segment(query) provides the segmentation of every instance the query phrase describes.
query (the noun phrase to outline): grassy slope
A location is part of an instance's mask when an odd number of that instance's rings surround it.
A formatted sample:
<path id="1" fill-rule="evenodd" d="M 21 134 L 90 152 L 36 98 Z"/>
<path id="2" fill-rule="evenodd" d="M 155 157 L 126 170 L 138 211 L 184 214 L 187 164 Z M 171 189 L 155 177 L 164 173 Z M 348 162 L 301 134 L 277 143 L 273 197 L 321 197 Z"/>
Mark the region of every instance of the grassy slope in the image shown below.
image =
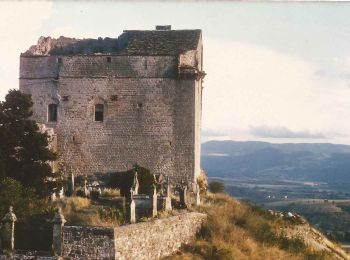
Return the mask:
<path id="1" fill-rule="evenodd" d="M 198 210 L 208 213 L 208 218 L 195 242 L 182 248 L 182 250 L 167 259 L 206 259 L 210 260 L 221 259 L 262 259 L 266 260 L 285 259 L 347 259 L 347 256 L 324 250 L 324 248 L 317 248 L 309 243 L 306 233 L 310 233 L 308 224 L 302 224 L 303 220 L 299 218 L 284 218 L 248 204 L 242 203 L 224 194 L 218 195 L 210 195 L 206 197 L 204 205 Z M 307 231 L 299 237 L 293 236 L 291 230 L 297 229 L 303 226 L 308 227 Z M 336 251 L 341 250 L 337 245 L 332 245 Z"/>

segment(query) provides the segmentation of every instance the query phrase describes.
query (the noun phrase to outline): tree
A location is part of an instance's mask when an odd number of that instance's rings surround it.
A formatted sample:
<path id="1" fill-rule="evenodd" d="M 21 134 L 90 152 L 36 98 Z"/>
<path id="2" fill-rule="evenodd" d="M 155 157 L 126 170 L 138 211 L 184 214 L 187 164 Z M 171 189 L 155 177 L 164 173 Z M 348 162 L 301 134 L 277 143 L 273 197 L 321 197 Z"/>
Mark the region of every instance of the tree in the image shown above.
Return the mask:
<path id="1" fill-rule="evenodd" d="M 42 198 L 49 195 L 52 190 L 60 185 L 57 180 L 60 174 L 52 172 L 49 162 L 56 159 L 56 154 L 48 149 L 48 135 L 39 131 L 39 128 L 35 121 L 30 118 L 32 115 L 32 103 L 30 95 L 22 93 L 18 90 L 10 90 L 4 101 L 0 103 L 0 181 L 7 177 L 16 180 L 25 188 L 33 189 L 36 195 Z"/>
<path id="2" fill-rule="evenodd" d="M 214 193 L 220 193 L 224 192 L 225 188 L 224 184 L 221 182 L 217 181 L 213 181 L 209 183 L 209 190 Z"/>

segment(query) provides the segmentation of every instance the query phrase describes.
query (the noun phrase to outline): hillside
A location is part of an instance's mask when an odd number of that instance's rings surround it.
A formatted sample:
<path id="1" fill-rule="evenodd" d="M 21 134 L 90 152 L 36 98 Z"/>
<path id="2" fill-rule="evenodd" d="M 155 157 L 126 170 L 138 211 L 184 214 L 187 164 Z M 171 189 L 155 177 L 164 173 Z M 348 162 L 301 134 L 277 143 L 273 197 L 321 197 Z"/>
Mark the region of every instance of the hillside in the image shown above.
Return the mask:
<path id="1" fill-rule="evenodd" d="M 281 180 L 302 181 L 337 183 L 350 183 L 350 146 L 345 145 L 327 144 L 274 144 L 263 142 L 247 142 L 225 141 L 211 141 L 202 144 L 202 150 L 201 165 L 203 169 L 207 171 L 210 177 L 247 178 L 252 178 L 262 180 L 277 179 Z"/>
<path id="2" fill-rule="evenodd" d="M 165 259 L 269 259 L 273 260 L 278 259 L 313 259 L 318 260 L 327 259 L 350 259 L 350 256 L 336 244 L 330 241 L 307 223 L 300 216 L 294 216 L 290 217 L 287 215 L 282 216 L 277 213 L 252 206 L 252 205 L 240 202 L 227 195 L 222 194 L 218 195 L 209 195 L 205 200 L 205 204 L 198 209 L 208 214 L 208 219 L 198 236 L 196 241 L 189 245 L 182 248 L 182 250 L 175 255 Z"/>
<path id="3" fill-rule="evenodd" d="M 324 233 L 347 245 L 350 241 L 350 211 L 350 192 L 349 188 L 350 180 L 350 146 L 330 144 L 275 144 L 260 142 L 213 141 L 202 144 L 202 168 L 207 171 L 209 178 L 224 181 L 227 193 L 242 200 L 247 200 L 269 209 L 294 212 L 300 214 Z"/>

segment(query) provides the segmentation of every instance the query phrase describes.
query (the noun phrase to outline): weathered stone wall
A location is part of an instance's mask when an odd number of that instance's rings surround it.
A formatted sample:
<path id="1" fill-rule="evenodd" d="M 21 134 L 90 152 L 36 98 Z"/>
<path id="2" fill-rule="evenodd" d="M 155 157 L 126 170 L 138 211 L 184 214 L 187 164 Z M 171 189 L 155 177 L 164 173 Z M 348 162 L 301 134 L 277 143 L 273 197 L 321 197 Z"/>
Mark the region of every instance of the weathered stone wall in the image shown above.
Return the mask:
<path id="1" fill-rule="evenodd" d="M 147 222 L 124 226 L 115 229 L 115 238 L 116 244 L 115 255 L 115 259 L 143 259 L 147 260 L 154 259 L 159 259 L 175 252 L 184 244 L 187 244 L 192 241 L 199 230 L 206 215 L 199 213 L 192 212 L 163 219 L 159 219 L 151 222 Z"/>
<path id="2" fill-rule="evenodd" d="M 22 56 L 20 63 L 20 78 L 25 79 L 59 77 L 135 77 L 140 78 L 144 77 L 151 78 L 165 78 L 174 77 L 177 73 L 177 56 L 124 56 L 92 55 L 77 55 L 75 56 Z M 110 62 L 106 61 L 108 56 L 110 58 Z"/>
<path id="3" fill-rule="evenodd" d="M 62 260 L 62 258 L 54 256 L 38 256 L 24 255 L 16 254 L 12 256 L 2 255 L 0 255 L 0 260 Z"/>
<path id="4" fill-rule="evenodd" d="M 70 227 L 66 225 L 63 229 L 63 257 L 69 257 L 81 259 L 117 259 L 119 260 L 126 259 L 130 260 L 135 259 L 146 259 L 144 260 L 158 259 L 174 253 L 184 244 L 191 242 L 195 237 L 207 215 L 199 213 L 192 212 L 190 213 L 185 213 L 172 217 L 146 222 L 128 225 L 115 228 Z"/>
<path id="5" fill-rule="evenodd" d="M 201 96 L 201 79 L 182 79 L 178 76 L 180 57 L 174 56 L 137 56 L 78 55 L 74 56 L 21 56 L 20 71 L 20 88 L 23 92 L 31 94 L 34 101 L 34 120 L 54 129 L 56 136 L 61 169 L 68 175 L 72 172 L 78 175 L 130 170 L 135 163 L 150 169 L 155 173 L 174 176 L 173 181 L 185 180 L 194 181 L 200 170 L 200 134 Z M 181 65 L 186 66 L 197 66 L 201 69 L 201 56 L 195 50 L 181 55 Z M 58 105 L 58 122 L 48 122 L 48 105 L 53 103 Z M 104 122 L 94 122 L 94 108 L 96 104 L 104 104 Z"/>
<path id="6" fill-rule="evenodd" d="M 62 256 L 68 258 L 91 259 L 114 259 L 115 251 L 114 228 L 91 227 L 63 226 L 62 237 L 63 241 L 62 248 Z"/>

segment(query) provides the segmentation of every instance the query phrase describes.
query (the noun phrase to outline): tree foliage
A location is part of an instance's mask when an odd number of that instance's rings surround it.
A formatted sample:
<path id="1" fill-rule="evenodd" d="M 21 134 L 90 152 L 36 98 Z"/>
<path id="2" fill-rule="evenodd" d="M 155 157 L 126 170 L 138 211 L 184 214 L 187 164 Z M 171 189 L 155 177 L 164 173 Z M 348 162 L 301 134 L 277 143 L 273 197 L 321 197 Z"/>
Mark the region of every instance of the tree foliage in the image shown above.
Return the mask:
<path id="1" fill-rule="evenodd" d="M 39 131 L 39 128 L 35 121 L 30 118 L 32 115 L 32 103 L 30 95 L 21 93 L 19 90 L 10 90 L 4 101 L 0 103 L 0 180 L 7 178 L 11 178 L 17 181 L 22 185 L 24 189 L 32 189 L 37 196 L 42 198 L 49 195 L 50 191 L 58 186 L 59 182 L 55 181 L 59 175 L 53 173 L 51 168 L 49 162 L 56 159 L 56 154 L 48 149 L 48 135 Z"/>

